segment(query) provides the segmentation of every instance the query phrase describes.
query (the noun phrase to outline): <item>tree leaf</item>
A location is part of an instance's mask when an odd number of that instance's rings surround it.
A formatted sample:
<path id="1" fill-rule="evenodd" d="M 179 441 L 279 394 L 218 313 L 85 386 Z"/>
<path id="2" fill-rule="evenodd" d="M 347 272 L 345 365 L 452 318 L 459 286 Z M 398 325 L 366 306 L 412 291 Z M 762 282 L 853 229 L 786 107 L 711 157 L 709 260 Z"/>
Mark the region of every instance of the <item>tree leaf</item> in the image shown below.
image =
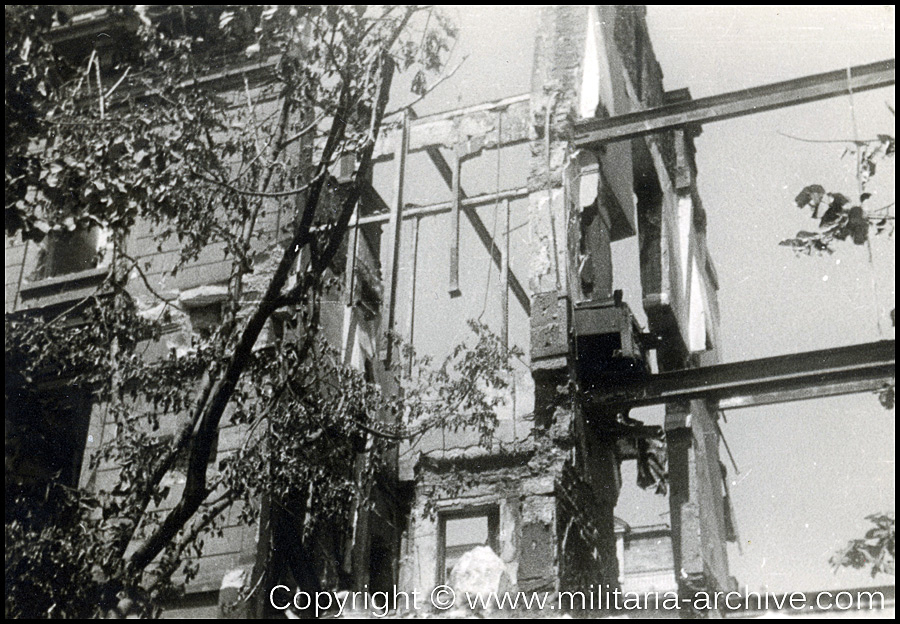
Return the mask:
<path id="1" fill-rule="evenodd" d="M 806 187 L 796 196 L 794 201 L 799 208 L 803 208 L 810 205 L 816 207 L 825 195 L 825 189 L 820 185 L 814 184 Z"/>

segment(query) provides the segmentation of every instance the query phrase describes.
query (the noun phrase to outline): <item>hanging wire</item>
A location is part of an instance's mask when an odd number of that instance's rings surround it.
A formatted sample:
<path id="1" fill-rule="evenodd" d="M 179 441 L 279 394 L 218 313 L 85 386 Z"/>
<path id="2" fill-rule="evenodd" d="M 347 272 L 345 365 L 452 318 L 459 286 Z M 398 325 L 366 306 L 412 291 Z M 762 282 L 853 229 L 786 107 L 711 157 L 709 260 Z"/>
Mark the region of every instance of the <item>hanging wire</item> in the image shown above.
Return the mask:
<path id="1" fill-rule="evenodd" d="M 863 160 L 863 153 L 859 139 L 859 131 L 855 112 L 854 99 L 851 77 L 851 68 L 849 65 L 846 70 L 848 95 L 856 154 L 856 174 L 858 190 L 858 195 L 861 199 L 865 189 L 865 182 L 862 174 Z M 871 271 L 872 298 L 877 330 L 880 338 L 884 337 L 881 321 L 881 314 L 878 302 L 878 284 L 870 237 L 866 236 L 866 243 L 868 259 Z"/>
<path id="2" fill-rule="evenodd" d="M 488 267 L 485 290 L 482 309 L 477 319 L 480 322 L 486 311 L 490 290 L 491 276 L 493 264 L 493 249 L 499 250 L 496 244 L 496 230 L 500 199 L 499 200 L 501 182 L 500 178 L 502 137 L 501 133 L 502 129 L 502 110 L 498 111 L 497 138 L 496 192 L 493 212 L 491 238 L 491 249 L 489 250 Z"/>

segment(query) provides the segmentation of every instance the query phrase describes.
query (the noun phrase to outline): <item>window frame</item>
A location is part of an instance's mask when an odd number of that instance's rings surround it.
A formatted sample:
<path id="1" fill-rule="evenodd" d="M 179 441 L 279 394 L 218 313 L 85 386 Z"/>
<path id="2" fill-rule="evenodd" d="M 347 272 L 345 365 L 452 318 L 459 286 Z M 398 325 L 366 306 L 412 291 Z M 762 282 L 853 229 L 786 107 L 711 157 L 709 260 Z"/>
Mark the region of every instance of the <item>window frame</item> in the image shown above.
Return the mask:
<path id="1" fill-rule="evenodd" d="M 65 247 L 53 249 L 59 245 L 67 245 L 72 243 L 60 240 L 55 232 L 49 232 L 41 243 L 38 253 L 37 262 L 29 282 L 37 284 L 51 280 L 55 282 L 77 279 L 84 275 L 108 270 L 111 262 L 112 246 L 109 229 L 100 225 L 95 225 L 87 229 L 80 228 L 69 232 L 62 233 L 63 237 L 83 234 L 96 236 L 92 257 L 96 262 L 95 266 L 79 267 L 71 271 L 54 271 L 62 261 L 58 255 Z"/>
<path id="2" fill-rule="evenodd" d="M 499 556 L 499 531 L 500 509 L 499 504 L 490 503 L 471 507 L 444 510 L 438 512 L 437 552 L 436 583 L 440 585 L 449 583 L 449 575 L 446 569 L 447 556 L 446 529 L 447 521 L 472 518 L 487 517 L 488 531 L 487 545 Z"/>

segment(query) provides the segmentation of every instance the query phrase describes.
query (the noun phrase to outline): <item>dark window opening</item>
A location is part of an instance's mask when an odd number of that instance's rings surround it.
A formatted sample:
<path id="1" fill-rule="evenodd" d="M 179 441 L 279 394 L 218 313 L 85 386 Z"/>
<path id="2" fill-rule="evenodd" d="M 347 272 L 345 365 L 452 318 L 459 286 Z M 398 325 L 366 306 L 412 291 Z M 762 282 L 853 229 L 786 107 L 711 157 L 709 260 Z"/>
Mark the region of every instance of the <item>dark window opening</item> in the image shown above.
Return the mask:
<path id="1" fill-rule="evenodd" d="M 96 226 L 91 228 L 60 232 L 53 231 L 48 234 L 39 253 L 34 279 L 43 279 L 85 271 L 99 267 L 102 260 L 102 245 L 103 239 L 101 227 Z"/>
<path id="2" fill-rule="evenodd" d="M 209 340 L 221 324 L 223 319 L 223 307 L 221 303 L 216 303 L 212 304 L 191 308 L 189 313 L 192 331 L 202 340 Z"/>
<path id="3" fill-rule="evenodd" d="M 22 389 L 15 389 L 8 392 L 5 411 L 6 431 L 5 441 L 7 485 L 11 482 L 27 490 L 34 488 L 41 490 L 54 481 L 71 488 L 78 486 L 82 466 L 91 410 L 91 396 L 85 391 L 64 387 L 39 392 Z"/>
<path id="4" fill-rule="evenodd" d="M 369 568 L 369 590 L 371 593 L 380 592 L 390 595 L 394 584 L 394 559 L 392 550 L 382 537 L 374 536 L 370 547 Z"/>
<path id="5" fill-rule="evenodd" d="M 495 506 L 473 510 L 442 513 L 439 522 L 438 583 L 443 584 L 449 581 L 451 571 L 465 553 L 479 546 L 489 546 L 494 552 L 499 554 L 498 528 L 499 524 L 499 511 Z"/>

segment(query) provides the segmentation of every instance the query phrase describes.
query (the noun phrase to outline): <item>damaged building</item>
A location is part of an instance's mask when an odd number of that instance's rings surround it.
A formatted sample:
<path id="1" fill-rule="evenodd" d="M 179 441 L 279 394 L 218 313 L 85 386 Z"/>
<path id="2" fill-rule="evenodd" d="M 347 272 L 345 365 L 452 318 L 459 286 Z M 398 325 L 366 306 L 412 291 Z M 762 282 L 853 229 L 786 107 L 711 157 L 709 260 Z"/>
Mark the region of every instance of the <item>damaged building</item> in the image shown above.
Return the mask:
<path id="1" fill-rule="evenodd" d="M 535 42 L 531 94 L 411 123 L 409 158 L 424 161 L 422 167 L 455 172 L 444 180 L 447 189 L 460 189 L 447 215 L 415 216 L 411 234 L 422 258 L 447 258 L 446 233 L 460 223 L 460 240 L 450 242 L 450 280 L 441 269 L 412 274 L 400 287 L 400 301 L 416 295 L 447 297 L 456 319 L 480 312 L 485 268 L 479 274 L 464 264 L 488 265 L 498 246 L 498 282 L 488 299 L 505 337 L 528 353 L 528 370 L 517 379 L 489 450 L 479 445 L 476 435 L 436 433 L 401 452 L 400 476 L 415 492 L 400 552 L 400 588 L 425 590 L 449 580 L 449 570 L 461 551 L 488 543 L 506 564 L 512 584 L 521 590 L 577 590 L 620 585 L 656 591 L 731 588 L 725 548 L 728 529 L 715 419 L 702 402 L 670 408 L 666 418 L 673 532 L 684 537 L 672 540 L 668 527 L 626 531 L 614 512 L 621 487 L 620 463 L 636 460 L 641 486 L 653 486 L 666 468 L 659 432 L 588 400 L 592 389 L 638 379 L 649 371 L 651 349 L 661 371 L 715 363 L 718 325 L 715 271 L 705 246 L 705 217 L 695 184 L 692 131 L 683 129 L 585 151 L 573 143 L 577 120 L 623 114 L 690 97 L 685 92 L 665 93 L 640 7 L 561 7 L 543 10 Z M 638 236 L 642 283 L 624 284 L 614 279 L 610 243 Z M 416 347 L 429 339 L 425 302 L 410 309 L 426 320 L 403 318 Z M 640 328 L 618 287 L 643 304 L 651 327 Z M 493 219 L 500 202 L 499 240 L 486 237 Z M 451 167 L 434 156 L 432 146 L 451 152 Z M 497 180 L 479 181 L 477 170 L 500 171 Z"/>
<path id="2" fill-rule="evenodd" d="M 641 6 L 565 6 L 540 8 L 533 39 L 530 92 L 506 94 L 476 105 L 420 117 L 411 114 L 389 117 L 377 146 L 371 189 L 349 231 L 343 294 L 323 304 L 322 325 L 348 362 L 378 377 L 381 361 L 393 357 L 383 332 L 395 331 L 419 352 L 441 357 L 467 333 L 467 320 L 478 318 L 499 335 L 505 347 L 521 350 L 493 435 L 486 444 L 475 431 L 437 430 L 399 446 L 392 495 L 361 525 L 370 533 L 354 556 L 369 562 L 368 588 L 428 592 L 449 581 L 455 564 L 471 549 L 487 545 L 502 560 L 511 588 L 550 592 L 622 588 L 629 591 L 731 590 L 726 548 L 731 533 L 715 410 L 699 399 L 667 406 L 664 427 L 647 426 L 592 396 L 598 391 L 643 378 L 650 373 L 709 365 L 718 361 L 717 275 L 706 249 L 704 208 L 697 191 L 693 141 L 700 127 L 688 126 L 597 146 L 579 145 L 584 120 L 603 119 L 691 99 L 686 90 L 666 93 Z M 44 249 L 6 238 L 6 312 L 18 314 L 66 307 L 92 291 L 109 269 L 89 262 L 105 239 L 94 230 Z M 165 340 L 178 346 L 217 322 L 229 269 L 208 253 L 174 277 L 166 275 L 168 250 L 158 252 L 147 230 L 138 226 L 129 238 L 130 253 L 152 266 L 146 273 L 159 290 L 174 293 L 181 313 Z M 263 543 L 256 526 L 242 526 L 234 513 L 221 537 L 208 541 L 184 600 L 169 610 L 178 615 L 214 615 L 248 577 Z M 104 411 L 86 401 L 74 401 L 64 429 L 66 457 L 54 459 L 49 472 L 64 468 L 71 484 L 100 490 L 116 480 L 114 466 L 91 471 L 85 458 L 105 439 Z M 622 462 L 637 462 L 639 485 L 667 492 L 670 523 L 630 527 L 615 516 L 620 489 L 638 486 L 621 480 Z M 614 272 L 612 243 L 635 239 L 640 281 L 625 282 Z M 94 6 L 94 17 L 68 25 L 71 38 L 91 36 L 104 11 Z M 217 453 L 239 446 L 241 429 L 225 427 L 219 433 Z M 649 326 L 642 326 L 627 303 L 644 308 Z M 136 281 L 128 284 L 140 301 L 146 286 Z"/>

